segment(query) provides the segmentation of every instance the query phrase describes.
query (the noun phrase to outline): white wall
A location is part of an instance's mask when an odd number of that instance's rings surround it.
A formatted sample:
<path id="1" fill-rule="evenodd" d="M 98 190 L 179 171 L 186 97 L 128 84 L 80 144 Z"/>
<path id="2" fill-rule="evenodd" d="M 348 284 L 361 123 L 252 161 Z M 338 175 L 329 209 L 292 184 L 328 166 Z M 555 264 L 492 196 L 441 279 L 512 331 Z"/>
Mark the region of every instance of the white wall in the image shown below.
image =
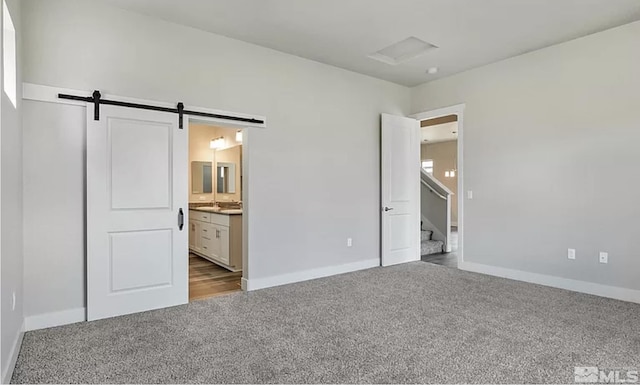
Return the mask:
<path id="1" fill-rule="evenodd" d="M 340 265 L 361 266 L 377 264 L 379 254 L 379 113 L 407 114 L 410 106 L 410 93 L 407 88 L 293 56 L 91 2 L 76 0 L 23 0 L 24 21 L 30 25 L 25 32 L 25 82 L 87 90 L 99 89 L 107 93 L 156 100 L 262 115 L 267 117 L 268 129 L 250 133 L 250 203 L 249 248 L 250 280 L 270 281 L 285 274 L 318 271 Z M 83 156 L 83 108 L 28 102 L 25 120 L 25 284 L 27 293 L 26 314 L 30 316 L 84 307 L 84 238 L 80 227 L 82 223 L 84 174 L 80 162 Z M 354 238 L 353 248 L 346 248 L 346 237 Z"/>
<path id="2" fill-rule="evenodd" d="M 0 196 L 1 260 L 1 341 L 0 364 L 3 382 L 8 380 L 13 368 L 13 363 L 17 356 L 23 323 L 23 258 L 22 235 L 23 231 L 22 196 L 22 180 L 23 176 L 22 163 L 21 95 L 19 86 L 17 110 L 3 91 L 3 84 L 0 83 L 1 104 L 0 109 L 1 122 L 0 143 L 1 158 L 0 162 L 1 188 Z M 19 70 L 20 66 L 21 35 L 20 30 L 20 4 L 18 0 L 8 0 L 7 4 L 16 30 L 18 59 L 18 82 L 20 82 L 21 75 Z M 12 297 L 15 292 L 16 305 L 14 310 L 12 304 Z"/>
<path id="3" fill-rule="evenodd" d="M 468 262 L 636 290 L 640 289 L 640 239 L 638 233 L 640 182 L 636 176 L 640 158 L 639 144 L 640 100 L 640 21 L 621 27 L 527 54 L 414 88 L 412 92 L 412 111 L 419 112 L 466 102 L 464 121 L 464 189 L 474 191 L 474 199 L 464 202 L 464 260 Z M 606 266 L 597 262 L 600 250 L 609 252 L 609 262 Z M 577 248 L 577 260 L 567 260 L 567 248 Z"/>

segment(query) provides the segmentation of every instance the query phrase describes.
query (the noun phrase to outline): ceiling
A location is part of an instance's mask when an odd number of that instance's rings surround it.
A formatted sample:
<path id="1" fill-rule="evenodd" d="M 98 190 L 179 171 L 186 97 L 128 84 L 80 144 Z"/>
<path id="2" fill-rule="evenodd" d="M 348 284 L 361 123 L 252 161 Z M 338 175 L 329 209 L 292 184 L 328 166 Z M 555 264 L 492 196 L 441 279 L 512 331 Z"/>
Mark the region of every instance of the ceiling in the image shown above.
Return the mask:
<path id="1" fill-rule="evenodd" d="M 422 144 L 430 144 L 449 141 L 457 140 L 458 136 L 457 134 L 458 126 L 458 122 L 451 122 L 442 124 L 424 127 L 421 128 L 422 140 Z"/>
<path id="2" fill-rule="evenodd" d="M 252 43 L 407 86 L 413 86 L 507 58 L 634 21 L 640 20 L 640 0 L 370 0 L 101 0 L 120 7 L 158 18 Z M 412 36 L 438 47 L 410 60 L 394 65 L 369 58 L 374 52 Z M 428 75 L 427 68 L 438 67 L 438 73 Z"/>

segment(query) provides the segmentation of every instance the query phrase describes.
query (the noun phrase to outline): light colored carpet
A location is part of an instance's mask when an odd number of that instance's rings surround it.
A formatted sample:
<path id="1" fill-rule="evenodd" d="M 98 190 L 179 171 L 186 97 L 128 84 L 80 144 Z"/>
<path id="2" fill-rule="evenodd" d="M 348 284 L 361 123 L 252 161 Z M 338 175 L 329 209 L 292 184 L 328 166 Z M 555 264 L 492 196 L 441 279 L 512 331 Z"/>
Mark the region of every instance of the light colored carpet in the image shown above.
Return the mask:
<path id="1" fill-rule="evenodd" d="M 26 333 L 12 382 L 19 383 L 329 383 L 573 383 L 574 366 L 640 367 L 640 305 L 476 274 L 420 262 L 387 268 L 379 268 L 248 293 L 238 293 L 196 302 L 180 307 Z"/>

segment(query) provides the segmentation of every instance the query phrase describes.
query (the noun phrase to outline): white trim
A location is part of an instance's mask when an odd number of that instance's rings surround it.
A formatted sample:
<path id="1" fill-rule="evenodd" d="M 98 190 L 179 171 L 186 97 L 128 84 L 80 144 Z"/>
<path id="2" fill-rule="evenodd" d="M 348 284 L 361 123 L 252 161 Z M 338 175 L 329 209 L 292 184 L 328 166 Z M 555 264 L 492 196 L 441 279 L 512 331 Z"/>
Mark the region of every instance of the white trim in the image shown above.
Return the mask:
<path id="1" fill-rule="evenodd" d="M 600 284 L 577 280 L 510 269 L 469 262 L 463 262 L 457 267 L 462 270 L 526 282 L 588 294 L 636 303 L 640 303 L 640 290 L 636 290 L 604 285 Z"/>
<path id="2" fill-rule="evenodd" d="M 31 316 L 25 318 L 25 331 L 31 331 L 81 322 L 86 321 L 86 308 L 79 308 Z"/>
<path id="3" fill-rule="evenodd" d="M 11 380 L 15 367 L 21 347 L 24 335 L 25 324 L 24 320 L 15 339 L 9 353 L 10 358 L 7 365 L 2 374 L 2 384 L 9 384 Z"/>
<path id="4" fill-rule="evenodd" d="M 458 228 L 458 245 L 456 254 L 459 267 L 464 263 L 464 198 L 466 195 L 464 192 L 464 156 L 464 142 L 463 138 L 464 130 L 464 111 L 467 105 L 463 103 L 429 111 L 417 113 L 409 116 L 420 121 L 448 115 L 457 115 L 458 119 L 457 157 L 458 175 L 458 189 L 457 193 L 458 211 L 458 216 L 456 224 Z M 447 231 L 448 238 L 450 235 L 450 225 Z M 449 209 L 449 215 L 451 213 Z"/>
<path id="5" fill-rule="evenodd" d="M 91 96 L 92 92 L 79 90 L 48 86 L 24 82 L 23 85 L 23 91 L 22 100 L 29 100 L 53 103 L 72 105 L 85 107 L 87 102 L 61 99 L 56 96 L 60 93 L 70 94 L 87 97 Z M 193 121 L 200 121 L 213 122 L 238 128 L 253 127 L 266 128 L 266 117 L 260 116 L 193 106 L 187 108 L 207 113 L 234 116 L 252 119 L 263 120 L 263 124 L 247 123 L 206 117 L 193 116 L 189 118 Z M 161 107 L 172 108 L 176 107 L 176 103 L 163 102 L 152 100 L 134 98 L 104 93 L 101 98 L 110 99 L 115 99 L 125 102 L 156 105 Z"/>
<path id="6" fill-rule="evenodd" d="M 461 116 L 465 110 L 466 104 L 463 103 L 455 105 L 438 109 L 414 114 L 409 116 L 410 117 L 420 121 L 450 115 L 456 115 Z"/>
<path id="7" fill-rule="evenodd" d="M 246 291 L 250 291 L 299 282 L 346 273 L 372 268 L 380 266 L 380 258 L 374 258 L 366 260 L 335 266 L 331 266 L 301 271 L 269 277 L 253 279 L 243 279 L 242 284 L 246 287 Z"/>
<path id="8" fill-rule="evenodd" d="M 78 106 L 85 107 L 87 102 L 62 99 L 57 98 L 58 93 L 72 94 L 86 97 L 91 96 L 91 92 L 82 91 L 71 89 L 52 87 L 29 83 L 23 83 L 23 89 L 22 100 L 29 100 Z"/>

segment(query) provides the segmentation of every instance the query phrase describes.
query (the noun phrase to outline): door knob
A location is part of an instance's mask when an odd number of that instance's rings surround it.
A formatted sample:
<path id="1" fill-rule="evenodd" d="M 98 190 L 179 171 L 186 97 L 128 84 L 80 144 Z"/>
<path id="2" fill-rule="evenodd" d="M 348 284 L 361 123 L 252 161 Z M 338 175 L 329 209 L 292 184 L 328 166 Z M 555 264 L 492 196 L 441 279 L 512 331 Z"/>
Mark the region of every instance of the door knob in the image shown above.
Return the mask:
<path id="1" fill-rule="evenodd" d="M 385 212 L 393 210 L 393 208 L 385 207 L 384 206 L 384 210 Z"/>

